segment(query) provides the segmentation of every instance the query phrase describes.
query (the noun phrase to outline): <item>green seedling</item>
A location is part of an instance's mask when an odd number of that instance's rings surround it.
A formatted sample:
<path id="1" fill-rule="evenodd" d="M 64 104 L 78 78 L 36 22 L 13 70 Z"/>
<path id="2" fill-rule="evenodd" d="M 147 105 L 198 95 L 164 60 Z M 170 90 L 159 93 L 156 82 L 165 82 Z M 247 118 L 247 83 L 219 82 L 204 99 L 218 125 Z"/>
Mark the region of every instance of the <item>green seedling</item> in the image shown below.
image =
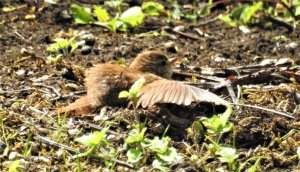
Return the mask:
<path id="1" fill-rule="evenodd" d="M 226 15 L 220 15 L 219 18 L 221 20 L 230 26 L 235 27 L 242 25 L 247 25 L 254 22 L 254 16 L 258 11 L 263 10 L 263 2 L 256 2 L 252 4 L 254 5 L 244 4 L 237 8 L 233 10 L 233 11 Z"/>
<path id="2" fill-rule="evenodd" d="M 106 134 L 109 128 L 108 126 L 101 131 L 97 131 L 87 135 L 82 136 L 74 140 L 88 147 L 88 149 L 86 152 L 80 153 L 72 157 L 75 158 L 88 157 L 92 155 L 96 155 L 103 158 L 105 166 L 111 168 L 115 166 L 115 162 L 114 159 L 118 156 L 120 151 L 119 150 L 115 150 L 106 138 Z M 80 166 L 80 164 L 77 165 Z"/>
<path id="3" fill-rule="evenodd" d="M 157 2 L 149 1 L 148 2 L 144 2 L 142 5 L 142 9 L 145 14 L 152 16 L 159 16 L 161 14 L 166 13 L 166 12 L 163 5 Z"/>
<path id="4" fill-rule="evenodd" d="M 176 20 L 179 20 L 183 18 L 183 19 L 187 19 L 195 23 L 197 21 L 202 17 L 209 15 L 213 4 L 213 0 L 208 0 L 208 2 L 204 5 L 197 5 L 201 3 L 199 3 L 195 1 L 194 2 L 193 6 L 189 9 L 182 9 L 184 8 L 180 5 L 179 5 L 177 1 L 173 0 L 168 0 L 168 3 L 171 5 L 172 9 L 173 10 L 167 11 L 167 14 L 172 18 Z"/>
<path id="5" fill-rule="evenodd" d="M 25 147 L 25 151 L 24 149 L 23 155 L 24 157 L 28 157 L 30 154 L 31 153 L 32 145 L 30 142 L 31 138 L 31 134 L 29 128 L 27 132 L 27 137 Z"/>
<path id="6" fill-rule="evenodd" d="M 59 38 L 55 40 L 55 43 L 51 44 L 50 45 L 46 50 L 52 54 L 46 58 L 48 58 L 48 60 L 55 62 L 60 58 L 63 57 L 67 58 L 71 56 L 77 48 L 78 46 L 76 42 L 72 39 L 69 40 L 65 39 Z"/>
<path id="7" fill-rule="evenodd" d="M 202 120 L 202 124 L 207 128 L 208 135 L 214 138 L 218 138 L 219 139 L 222 134 L 228 132 L 232 129 L 233 125 L 230 121 L 229 123 L 228 120 L 233 111 L 232 108 L 233 107 L 228 107 L 226 111 L 222 114 L 214 115 L 210 118 L 207 118 Z"/>
<path id="8" fill-rule="evenodd" d="M 18 171 L 17 168 L 18 168 L 21 161 L 20 160 L 17 160 L 13 161 L 9 168 L 8 172 L 17 172 Z"/>
<path id="9" fill-rule="evenodd" d="M 293 4 L 294 15 L 297 16 L 299 16 L 300 14 L 300 0 L 293 0 L 292 4 Z"/>
<path id="10" fill-rule="evenodd" d="M 128 159 L 127 161 L 134 164 L 134 165 L 138 167 L 143 165 L 147 162 L 149 158 L 152 158 L 152 164 L 153 168 L 158 169 L 162 171 L 168 171 L 168 167 L 166 167 L 166 163 L 167 164 L 178 161 L 182 157 L 178 155 L 176 148 L 170 146 L 171 140 L 169 137 L 163 136 L 161 139 L 157 136 L 152 139 L 146 138 L 145 137 L 145 133 L 147 129 L 145 128 L 143 124 L 137 124 L 139 125 L 135 125 L 133 129 L 129 132 L 129 136 L 125 139 L 126 145 L 125 143 L 125 147 L 127 147 L 127 154 Z"/>
<path id="11" fill-rule="evenodd" d="M 220 148 L 216 153 L 216 155 L 219 155 L 218 159 L 223 163 L 227 163 L 229 167 L 230 171 L 235 171 L 236 169 L 236 160 L 238 157 L 238 155 L 236 153 L 236 149 L 229 147 L 220 147 Z"/>
<path id="12" fill-rule="evenodd" d="M 100 6 L 94 5 L 94 13 L 97 18 L 97 20 L 101 22 L 105 22 L 110 20 L 110 16 L 107 11 Z"/>
<path id="13" fill-rule="evenodd" d="M 76 157 L 84 157 L 89 155 L 93 153 L 97 150 L 98 146 L 104 146 L 104 147 L 108 145 L 108 142 L 105 137 L 106 133 L 108 129 L 108 127 L 99 132 L 97 131 L 87 135 L 84 135 L 74 140 L 88 147 L 89 148 L 86 152 L 76 155 Z"/>
<path id="14" fill-rule="evenodd" d="M 137 96 L 139 91 L 143 86 L 146 81 L 145 82 L 145 78 L 141 77 L 143 78 L 138 79 L 131 87 L 128 91 L 122 91 L 120 92 L 118 97 L 121 98 L 127 98 L 131 101 L 132 101 L 133 104 L 136 109 L 136 104 L 138 100 L 138 96 Z"/>
<path id="15" fill-rule="evenodd" d="M 2 154 L 4 155 L 8 155 L 8 154 L 11 149 L 10 144 L 10 140 L 15 138 L 18 134 L 18 132 L 14 131 L 9 131 L 9 128 L 6 127 L 3 120 L 3 118 L 0 114 L 0 126 L 1 130 L 0 135 L 0 140 L 4 139 L 4 141 L 6 146 Z"/>
<path id="16" fill-rule="evenodd" d="M 245 170 L 242 170 L 246 167 L 245 166 L 249 164 L 249 160 L 250 161 L 256 160 L 254 164 L 249 168 L 246 170 L 244 171 L 250 172 L 254 172 L 258 170 L 256 170 L 258 166 L 261 159 L 266 159 L 266 158 L 262 156 L 257 156 L 259 157 L 253 157 L 248 159 L 240 165 L 239 166 L 238 170 L 236 171 L 240 172 Z"/>
<path id="17" fill-rule="evenodd" d="M 106 10 L 100 6 L 95 5 L 94 4 L 93 9 L 86 7 L 82 7 L 76 4 L 72 4 L 70 10 L 72 15 L 73 15 L 76 24 L 92 24 L 101 26 L 105 27 L 111 31 L 114 32 L 118 30 L 127 32 L 128 28 L 135 28 L 139 26 L 143 21 L 144 19 L 144 15 L 141 8 L 136 6 L 132 7 L 121 13 L 120 5 L 123 1 L 115 1 L 115 7 L 118 8 L 118 11 L 113 19 L 110 18 L 112 18 Z"/>

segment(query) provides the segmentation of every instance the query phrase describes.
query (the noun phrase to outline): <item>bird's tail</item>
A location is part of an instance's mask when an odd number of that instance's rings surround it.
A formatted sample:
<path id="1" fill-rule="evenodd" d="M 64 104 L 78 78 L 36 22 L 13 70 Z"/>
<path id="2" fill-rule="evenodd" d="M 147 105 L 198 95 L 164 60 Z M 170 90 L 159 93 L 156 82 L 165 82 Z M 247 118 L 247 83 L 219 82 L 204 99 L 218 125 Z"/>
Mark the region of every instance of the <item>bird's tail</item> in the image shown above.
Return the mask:
<path id="1" fill-rule="evenodd" d="M 56 114 L 61 113 L 59 114 L 66 113 L 70 115 L 77 115 L 82 116 L 90 114 L 92 112 L 93 108 L 87 96 L 85 96 L 78 99 L 73 103 L 65 107 L 60 108 L 56 110 L 55 111 Z"/>

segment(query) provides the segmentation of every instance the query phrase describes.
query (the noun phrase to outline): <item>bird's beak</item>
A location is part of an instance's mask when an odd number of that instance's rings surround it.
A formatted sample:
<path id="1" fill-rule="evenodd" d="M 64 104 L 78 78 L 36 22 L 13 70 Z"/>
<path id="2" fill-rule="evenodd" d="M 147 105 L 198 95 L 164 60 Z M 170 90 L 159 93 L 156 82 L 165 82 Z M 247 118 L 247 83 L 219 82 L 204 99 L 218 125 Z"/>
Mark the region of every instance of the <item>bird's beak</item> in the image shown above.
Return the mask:
<path id="1" fill-rule="evenodd" d="M 176 57 L 174 58 L 170 58 L 169 61 L 172 65 L 178 65 L 184 62 L 185 60 L 186 62 L 186 58 Z"/>

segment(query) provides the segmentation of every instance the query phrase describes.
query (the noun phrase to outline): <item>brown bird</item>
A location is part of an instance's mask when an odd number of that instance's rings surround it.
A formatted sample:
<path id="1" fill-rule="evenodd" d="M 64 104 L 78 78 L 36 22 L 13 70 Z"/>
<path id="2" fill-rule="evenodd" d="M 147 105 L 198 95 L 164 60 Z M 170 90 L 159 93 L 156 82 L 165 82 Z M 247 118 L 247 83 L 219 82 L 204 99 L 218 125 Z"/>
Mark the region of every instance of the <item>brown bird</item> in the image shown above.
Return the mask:
<path id="1" fill-rule="evenodd" d="M 211 102 L 220 105 L 228 106 L 229 103 L 218 96 L 208 91 L 176 81 L 171 81 L 173 67 L 172 62 L 167 56 L 160 52 L 154 51 L 146 51 L 137 56 L 129 67 L 127 67 L 115 64 L 99 64 L 88 70 L 85 82 L 87 89 L 87 95 L 78 99 L 73 103 L 65 107 L 59 109 L 56 111 L 62 113 L 66 112 L 74 114 L 80 114 L 82 115 L 91 113 L 94 108 L 107 105 L 117 106 L 128 102 L 124 99 L 119 99 L 118 95 L 121 91 L 126 90 L 136 81 L 143 76 L 146 82 L 142 88 L 138 93 L 139 98 L 137 104 L 143 107 L 150 107 L 156 104 L 167 103 L 172 103 L 180 105 L 190 105 L 192 102 L 197 101 Z"/>

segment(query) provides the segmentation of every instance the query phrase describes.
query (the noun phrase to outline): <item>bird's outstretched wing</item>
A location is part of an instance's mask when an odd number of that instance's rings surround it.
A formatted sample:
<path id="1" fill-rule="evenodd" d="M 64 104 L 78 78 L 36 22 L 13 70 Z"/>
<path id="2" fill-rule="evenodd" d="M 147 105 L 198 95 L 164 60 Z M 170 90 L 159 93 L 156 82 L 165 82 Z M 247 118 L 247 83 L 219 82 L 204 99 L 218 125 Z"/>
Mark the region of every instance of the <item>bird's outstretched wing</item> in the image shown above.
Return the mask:
<path id="1" fill-rule="evenodd" d="M 229 103 L 220 97 L 215 94 L 203 89 L 198 88 L 193 86 L 181 83 L 176 81 L 173 81 L 162 79 L 155 81 L 146 85 L 140 90 L 138 94 L 139 98 L 137 105 L 142 105 L 142 107 L 150 107 L 157 103 L 172 103 L 180 105 L 189 105 L 193 102 L 199 101 L 200 102 L 209 102 L 214 103 L 218 105 L 224 105 L 228 107 Z"/>

